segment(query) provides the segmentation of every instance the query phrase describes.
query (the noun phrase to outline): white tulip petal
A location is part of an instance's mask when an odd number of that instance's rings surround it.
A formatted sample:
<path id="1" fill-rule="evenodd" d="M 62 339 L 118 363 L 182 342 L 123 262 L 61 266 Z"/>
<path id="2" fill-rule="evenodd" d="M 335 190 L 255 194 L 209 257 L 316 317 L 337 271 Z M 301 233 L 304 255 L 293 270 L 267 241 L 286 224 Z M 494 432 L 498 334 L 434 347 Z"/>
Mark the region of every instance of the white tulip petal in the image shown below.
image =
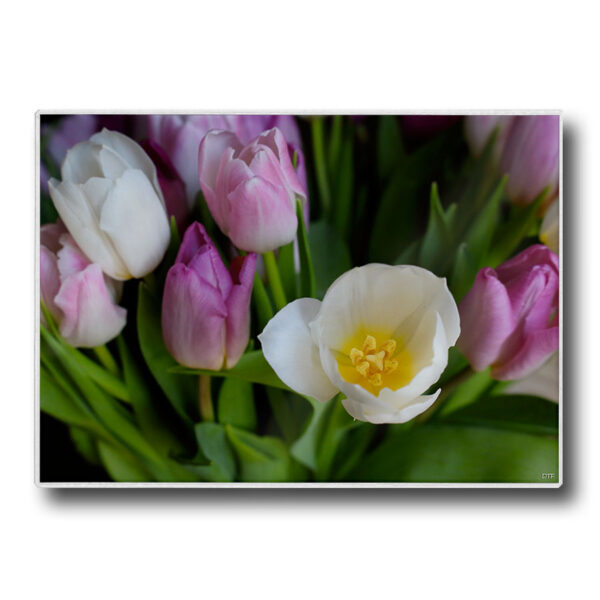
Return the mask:
<path id="1" fill-rule="evenodd" d="M 133 169 L 125 172 L 114 184 L 103 206 L 100 221 L 100 227 L 111 239 L 117 251 L 133 277 L 142 277 L 155 268 L 161 261 L 169 243 L 170 231 L 166 213 L 148 178 L 141 170 Z"/>
<path id="2" fill-rule="evenodd" d="M 404 423 L 409 421 L 426 410 L 434 404 L 442 389 L 438 389 L 434 394 L 420 396 L 414 399 L 411 403 L 400 409 L 396 410 L 388 410 L 374 411 L 365 405 L 347 398 L 342 400 L 342 404 L 349 414 L 358 420 L 369 422 L 374 424 L 393 423 Z"/>
<path id="3" fill-rule="evenodd" d="M 321 305 L 320 301 L 308 298 L 303 298 L 290 303 L 277 313 L 269 322 L 259 337 L 265 358 L 282 381 L 292 389 L 301 394 L 313 397 L 320 401 L 326 401 L 332 398 L 338 391 L 325 374 L 321 365 L 318 348 L 313 342 L 308 325 L 316 317 Z"/>
<path id="4" fill-rule="evenodd" d="M 153 162 L 140 145 L 124 134 L 104 128 L 101 132 L 94 134 L 89 141 L 105 146 L 109 148 L 122 158 L 124 162 L 128 164 L 131 169 L 139 169 L 146 175 L 154 188 L 157 195 L 164 207 L 164 201 L 161 189 L 159 185 L 156 169 Z"/>
<path id="5" fill-rule="evenodd" d="M 539 396 L 555 402 L 559 402 L 559 369 L 558 352 L 555 352 L 544 364 L 528 376 L 522 379 L 512 382 L 504 389 L 503 393 L 513 395 L 530 395 Z"/>
<path id="6" fill-rule="evenodd" d="M 66 155 L 61 168 L 62 181 L 69 181 L 75 183 L 84 183 L 92 177 L 102 177 L 103 175 L 100 157 L 101 146 L 90 141 L 86 141 L 77 144 L 67 151 Z"/>
<path id="7" fill-rule="evenodd" d="M 67 181 L 60 183 L 53 179 L 49 180 L 49 192 L 55 206 L 63 222 L 83 252 L 88 256 L 91 261 L 99 264 L 104 272 L 116 278 L 125 279 L 131 277 L 126 267 L 116 251 L 109 237 L 100 229 L 98 216 L 93 208 L 104 203 L 102 195 L 113 183 L 99 178 L 92 178 L 83 186 Z M 91 192 L 91 199 L 87 198 L 86 191 Z"/>
<path id="8" fill-rule="evenodd" d="M 334 282 L 325 296 L 318 321 L 315 325 L 322 342 L 332 348 L 340 349 L 352 331 L 362 327 L 366 330 L 393 332 L 402 326 L 405 331 L 410 323 L 415 326 L 419 323 L 425 310 L 430 308 L 439 312 L 447 332 L 447 338 L 453 345 L 460 332 L 458 311 L 454 300 L 448 289 L 445 281 L 424 269 L 412 266 L 394 266 L 378 264 L 371 264 L 364 267 L 359 267 L 347 272 Z"/>
<path id="9" fill-rule="evenodd" d="M 125 160 L 109 147 L 103 146 L 99 153 L 99 158 L 102 170 L 102 176 L 110 180 L 114 180 L 121 176 L 127 169 L 136 168 L 128 164 Z"/>

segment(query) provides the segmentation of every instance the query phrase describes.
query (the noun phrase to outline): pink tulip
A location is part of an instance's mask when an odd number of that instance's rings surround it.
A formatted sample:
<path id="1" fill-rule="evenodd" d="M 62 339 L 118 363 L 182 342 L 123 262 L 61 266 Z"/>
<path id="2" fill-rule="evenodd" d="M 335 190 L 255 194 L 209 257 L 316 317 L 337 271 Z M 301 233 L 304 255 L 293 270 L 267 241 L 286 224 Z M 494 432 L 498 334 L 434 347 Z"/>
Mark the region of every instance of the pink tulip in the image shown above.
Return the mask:
<path id="1" fill-rule="evenodd" d="M 188 205 L 192 207 L 200 188 L 198 177 L 198 149 L 201 141 L 208 132 L 214 129 L 232 131 L 245 144 L 266 130 L 276 127 L 280 128 L 289 143 L 301 148 L 301 137 L 294 117 L 289 115 L 149 115 L 147 123 L 147 135 L 164 149 L 185 183 L 188 199 Z"/>
<path id="2" fill-rule="evenodd" d="M 507 193 L 513 202 L 524 205 L 531 203 L 546 187 L 550 188 L 546 200 L 547 204 L 558 195 L 560 142 L 559 137 L 559 117 L 550 115 L 516 116 L 514 124 L 510 131 L 502 156 L 501 165 L 502 171 L 509 174 Z"/>
<path id="3" fill-rule="evenodd" d="M 295 204 L 298 197 L 304 205 L 306 198 L 305 192 L 292 163 L 287 142 L 279 129 L 275 128 L 263 133 L 244 147 L 235 134 L 225 131 L 210 131 L 200 144 L 198 168 L 202 191 L 212 215 L 224 234 L 228 235 L 234 244 L 242 250 L 263 253 L 289 243 L 295 238 L 297 227 Z"/>
<path id="4" fill-rule="evenodd" d="M 169 351 L 180 364 L 192 368 L 216 370 L 233 367 L 242 355 L 249 341 L 249 306 L 257 258 L 255 254 L 235 258 L 227 271 L 218 252 L 201 224 L 195 222 L 186 231 L 175 262 L 169 271 L 165 283 L 162 308 L 162 328 L 164 341 Z"/>
<path id="5" fill-rule="evenodd" d="M 190 211 L 188 206 L 184 182 L 183 181 L 164 150 L 155 142 L 151 140 L 144 140 L 140 144 L 151 159 L 157 170 L 158 182 L 164 197 L 168 216 L 174 216 L 179 230 L 182 231 Z"/>
<path id="6" fill-rule="evenodd" d="M 118 335 L 126 323 L 126 310 L 116 304 L 122 288 L 122 284 L 104 275 L 99 265 L 91 262 L 83 253 L 61 223 L 42 226 L 40 234 L 41 249 L 40 262 L 40 284 L 41 298 L 58 324 L 61 336 L 70 344 L 77 347 L 93 347 L 103 345 Z"/>
<path id="7" fill-rule="evenodd" d="M 478 274 L 472 288 L 459 306 L 462 332 L 457 345 L 477 372 L 491 366 L 491 375 L 498 380 L 513 380 L 525 377 L 540 367 L 551 354 L 557 350 L 559 341 L 558 312 L 559 271 L 557 256 L 544 245 L 533 245 L 495 269 L 485 267 Z"/>

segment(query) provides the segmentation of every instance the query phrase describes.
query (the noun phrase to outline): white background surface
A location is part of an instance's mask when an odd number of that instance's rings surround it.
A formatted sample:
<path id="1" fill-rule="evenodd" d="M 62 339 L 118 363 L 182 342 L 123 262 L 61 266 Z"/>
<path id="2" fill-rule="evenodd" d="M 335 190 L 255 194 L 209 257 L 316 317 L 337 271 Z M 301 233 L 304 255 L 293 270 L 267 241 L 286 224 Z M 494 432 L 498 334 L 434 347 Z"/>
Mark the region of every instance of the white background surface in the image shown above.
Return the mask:
<path id="1" fill-rule="evenodd" d="M 598 280 L 599 202 L 597 180 L 600 176 L 597 18 L 580 2 L 419 2 L 419 9 L 390 2 L 291 2 L 199 3 L 103 0 L 99 3 L 72 2 L 10 3 L 4 7 L 0 48 L 2 60 L 0 163 L 2 175 L 2 296 L 0 461 L 3 485 L 0 497 L 0 595 L 4 598 L 268 598 L 534 598 L 592 597 L 597 589 L 597 546 L 600 506 L 598 361 Z M 565 126 L 566 287 L 566 484 L 561 490 L 327 491 L 279 492 L 137 491 L 58 492 L 33 486 L 33 426 L 34 112 L 39 109 L 129 109 L 394 111 L 410 109 L 563 109 Z"/>

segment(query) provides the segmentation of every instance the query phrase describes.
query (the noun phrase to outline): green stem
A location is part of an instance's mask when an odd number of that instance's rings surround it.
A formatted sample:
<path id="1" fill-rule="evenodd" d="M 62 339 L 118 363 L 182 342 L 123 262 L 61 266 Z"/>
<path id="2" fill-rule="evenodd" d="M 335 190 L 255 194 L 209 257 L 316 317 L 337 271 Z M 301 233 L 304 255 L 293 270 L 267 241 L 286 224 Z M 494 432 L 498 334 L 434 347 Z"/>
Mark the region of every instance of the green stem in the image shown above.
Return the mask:
<path id="1" fill-rule="evenodd" d="M 304 221 L 303 210 L 301 202 L 297 200 L 296 208 L 298 223 L 298 230 L 297 234 L 300 263 L 300 272 L 301 296 L 314 298 L 316 291 L 316 281 L 306 226 Z"/>
<path id="2" fill-rule="evenodd" d="M 331 197 L 327 173 L 327 167 L 324 142 L 324 117 L 314 117 L 311 121 L 312 133 L 313 151 L 317 183 L 319 190 L 319 195 L 321 202 L 323 211 L 326 215 L 330 211 L 331 203 Z"/>
<path id="3" fill-rule="evenodd" d="M 208 375 L 199 375 L 198 382 L 198 386 L 199 408 L 201 417 L 203 421 L 213 422 L 215 420 L 211 394 L 211 377 Z"/>
<path id="4" fill-rule="evenodd" d="M 444 385 L 439 396 L 433 405 L 415 419 L 415 423 L 422 424 L 431 419 L 442 407 L 447 398 L 463 383 L 475 374 L 469 366 L 452 378 Z"/>
<path id="5" fill-rule="evenodd" d="M 273 251 L 270 251 L 263 254 L 263 257 L 265 268 L 277 310 L 280 310 L 286 306 L 287 302 L 285 294 L 279 273 L 275 257 Z"/>
<path id="6" fill-rule="evenodd" d="M 114 375 L 119 376 L 119 367 L 106 345 L 102 345 L 93 348 L 94 352 L 101 363 L 108 371 Z"/>
<path id="7" fill-rule="evenodd" d="M 262 330 L 267 323 L 274 315 L 272 305 L 259 274 L 255 273 L 254 279 L 253 292 L 252 292 L 260 328 Z"/>

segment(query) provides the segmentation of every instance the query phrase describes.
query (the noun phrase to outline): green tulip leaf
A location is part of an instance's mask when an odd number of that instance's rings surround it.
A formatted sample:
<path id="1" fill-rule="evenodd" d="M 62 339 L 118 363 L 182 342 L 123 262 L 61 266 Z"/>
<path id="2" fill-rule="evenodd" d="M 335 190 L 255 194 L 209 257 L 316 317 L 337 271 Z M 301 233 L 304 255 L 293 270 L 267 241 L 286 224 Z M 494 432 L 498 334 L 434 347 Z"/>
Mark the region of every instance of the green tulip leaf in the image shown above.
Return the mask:
<path id="1" fill-rule="evenodd" d="M 127 483 L 140 482 L 147 482 L 155 480 L 152 476 L 144 467 L 136 457 L 122 448 L 118 448 L 108 443 L 102 442 L 98 442 L 98 451 L 101 461 L 109 475 L 114 481 Z"/>
<path id="2" fill-rule="evenodd" d="M 318 257 L 314 264 L 316 283 L 316 298 L 322 299 L 329 286 L 341 275 L 350 269 L 352 265 L 349 249 L 338 231 L 330 224 L 322 220 L 312 224 L 309 233 L 309 239 L 312 256 Z"/>
<path id="3" fill-rule="evenodd" d="M 218 401 L 218 421 L 223 424 L 229 424 L 238 428 L 252 431 L 256 428 L 257 420 L 256 411 L 254 403 L 252 384 L 241 379 L 229 378 L 225 378 L 219 392 Z"/>
<path id="4" fill-rule="evenodd" d="M 349 476 L 349 480 L 367 482 L 500 483 L 542 483 L 558 481 L 558 443 L 557 438 L 499 429 L 443 424 L 429 424 L 402 431 L 388 439 L 366 456 Z"/>

